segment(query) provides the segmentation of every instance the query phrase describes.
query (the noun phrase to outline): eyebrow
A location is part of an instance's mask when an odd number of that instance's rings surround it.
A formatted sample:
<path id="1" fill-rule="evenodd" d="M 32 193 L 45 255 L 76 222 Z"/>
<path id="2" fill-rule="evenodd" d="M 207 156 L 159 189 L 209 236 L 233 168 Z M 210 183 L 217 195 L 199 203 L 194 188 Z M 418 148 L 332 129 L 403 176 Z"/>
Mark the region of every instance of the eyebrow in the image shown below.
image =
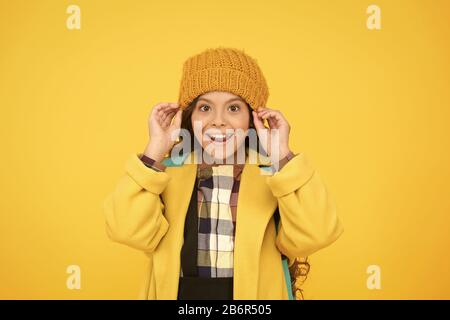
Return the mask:
<path id="1" fill-rule="evenodd" d="M 229 103 L 229 102 L 237 100 L 243 102 L 244 102 L 244 100 L 238 97 L 234 97 L 236 98 L 232 98 L 226 101 L 225 103 Z M 204 100 L 212 104 L 215 104 L 212 101 L 206 98 L 200 97 L 202 98 L 197 99 L 199 100 L 197 101 Z"/>

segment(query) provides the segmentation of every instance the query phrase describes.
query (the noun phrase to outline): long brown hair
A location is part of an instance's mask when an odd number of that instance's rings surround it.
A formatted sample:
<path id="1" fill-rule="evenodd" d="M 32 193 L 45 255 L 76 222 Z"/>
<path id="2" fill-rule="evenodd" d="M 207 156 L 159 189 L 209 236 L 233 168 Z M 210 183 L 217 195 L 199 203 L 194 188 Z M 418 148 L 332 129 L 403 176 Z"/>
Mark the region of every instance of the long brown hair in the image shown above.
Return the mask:
<path id="1" fill-rule="evenodd" d="M 310 265 L 308 261 L 308 257 L 304 258 L 295 258 L 293 264 L 289 267 L 289 271 L 291 278 L 291 286 L 294 299 L 299 300 L 304 300 L 303 290 L 301 287 L 306 279 L 310 269 Z M 197 142 L 195 137 L 191 119 L 195 107 L 200 96 L 198 96 L 183 110 L 180 128 L 189 131 L 190 144 L 191 148 L 190 151 L 193 151 Z M 249 121 L 249 128 L 255 129 L 252 113 L 253 110 L 250 105 L 246 102 L 250 114 Z M 249 144 L 248 135 L 245 139 L 245 151 L 248 152 Z M 256 135 L 258 150 L 264 150 L 261 147 L 259 137 Z M 183 136 L 179 143 L 182 143 Z M 171 148 L 173 149 L 178 143 Z M 168 152 L 170 155 L 172 150 Z"/>

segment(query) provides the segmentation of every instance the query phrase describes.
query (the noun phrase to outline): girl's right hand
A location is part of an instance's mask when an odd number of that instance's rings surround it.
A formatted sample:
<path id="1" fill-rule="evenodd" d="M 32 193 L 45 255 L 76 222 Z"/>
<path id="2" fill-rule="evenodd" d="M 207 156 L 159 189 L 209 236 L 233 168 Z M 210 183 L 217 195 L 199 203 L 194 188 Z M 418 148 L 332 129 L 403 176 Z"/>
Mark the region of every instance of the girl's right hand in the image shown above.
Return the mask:
<path id="1" fill-rule="evenodd" d="M 157 161 L 161 161 L 170 150 L 176 142 L 175 137 L 172 140 L 172 134 L 175 130 L 180 129 L 182 116 L 182 110 L 177 103 L 163 102 L 154 106 L 151 112 L 148 120 L 150 140 L 144 152 L 145 155 Z"/>

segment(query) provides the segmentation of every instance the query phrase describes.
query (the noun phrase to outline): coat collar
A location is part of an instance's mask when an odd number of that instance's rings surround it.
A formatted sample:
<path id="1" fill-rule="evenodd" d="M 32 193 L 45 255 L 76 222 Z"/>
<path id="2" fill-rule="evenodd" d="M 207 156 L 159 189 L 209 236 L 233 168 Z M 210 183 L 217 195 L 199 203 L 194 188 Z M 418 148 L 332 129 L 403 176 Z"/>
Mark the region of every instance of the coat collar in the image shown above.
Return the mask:
<path id="1" fill-rule="evenodd" d="M 202 165 L 205 164 L 200 162 L 201 156 L 199 151 L 190 151 L 190 152 L 177 156 L 164 159 L 163 164 L 169 167 L 175 167 L 182 166 L 188 164 L 198 164 Z M 271 166 L 271 161 L 269 157 L 264 155 L 260 153 L 256 150 L 248 147 L 248 151 L 245 157 L 245 164 L 254 164 L 262 166 Z"/>
<path id="2" fill-rule="evenodd" d="M 245 165 L 242 172 L 238 200 L 234 255 L 234 299 L 256 299 L 258 286 L 260 251 L 266 228 L 277 205 L 277 200 L 272 194 L 266 183 L 266 179 L 270 172 L 265 164 L 264 159 L 256 157 L 254 161 L 255 150 L 249 148 L 249 154 L 246 158 Z M 192 190 L 193 190 L 197 171 L 197 164 L 186 162 L 187 158 L 194 156 L 191 151 L 186 157 L 178 159 L 178 164 L 168 167 L 167 171 L 171 177 L 171 181 L 163 193 L 162 198 L 165 205 L 165 216 L 170 226 L 168 231 L 153 254 L 153 259 L 157 299 L 177 299 L 178 281 L 180 273 L 180 253 L 183 242 L 184 224 Z"/>

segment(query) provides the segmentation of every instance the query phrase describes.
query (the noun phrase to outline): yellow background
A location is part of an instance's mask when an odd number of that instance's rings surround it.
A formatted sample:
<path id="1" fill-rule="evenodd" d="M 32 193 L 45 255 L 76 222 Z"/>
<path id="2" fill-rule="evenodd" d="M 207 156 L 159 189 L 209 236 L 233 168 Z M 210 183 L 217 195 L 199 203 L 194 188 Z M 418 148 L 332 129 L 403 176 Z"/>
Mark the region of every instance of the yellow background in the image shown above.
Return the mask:
<path id="1" fill-rule="evenodd" d="M 291 148 L 309 154 L 336 200 L 345 228 L 343 236 L 333 245 L 311 256 L 312 269 L 305 285 L 307 299 L 373 299 L 450 298 L 449 216 L 450 56 L 450 1 L 243 1 L 239 0 L 217 1 L 62 1 L 0 0 L 0 69 L 1 143 L 0 171 L 0 299 L 47 299 L 136 298 L 143 278 L 146 257 L 139 251 L 111 242 L 105 232 L 102 202 L 123 173 L 126 159 L 132 152 L 142 152 L 147 141 L 147 117 L 152 106 L 161 101 L 176 101 L 182 63 L 186 58 L 207 48 L 222 45 L 243 49 L 259 62 L 270 87 L 269 107 L 282 110 L 292 126 Z M 81 267 L 81 290 L 69 290 L 66 286 L 66 267 L 73 264 Z M 373 3 L 381 7 L 382 30 L 368 30 L 366 8 Z M 68 30 L 66 9 L 71 3 L 81 7 L 81 30 Z M 381 267 L 381 291 L 366 288 L 367 267 L 373 264 Z"/>

